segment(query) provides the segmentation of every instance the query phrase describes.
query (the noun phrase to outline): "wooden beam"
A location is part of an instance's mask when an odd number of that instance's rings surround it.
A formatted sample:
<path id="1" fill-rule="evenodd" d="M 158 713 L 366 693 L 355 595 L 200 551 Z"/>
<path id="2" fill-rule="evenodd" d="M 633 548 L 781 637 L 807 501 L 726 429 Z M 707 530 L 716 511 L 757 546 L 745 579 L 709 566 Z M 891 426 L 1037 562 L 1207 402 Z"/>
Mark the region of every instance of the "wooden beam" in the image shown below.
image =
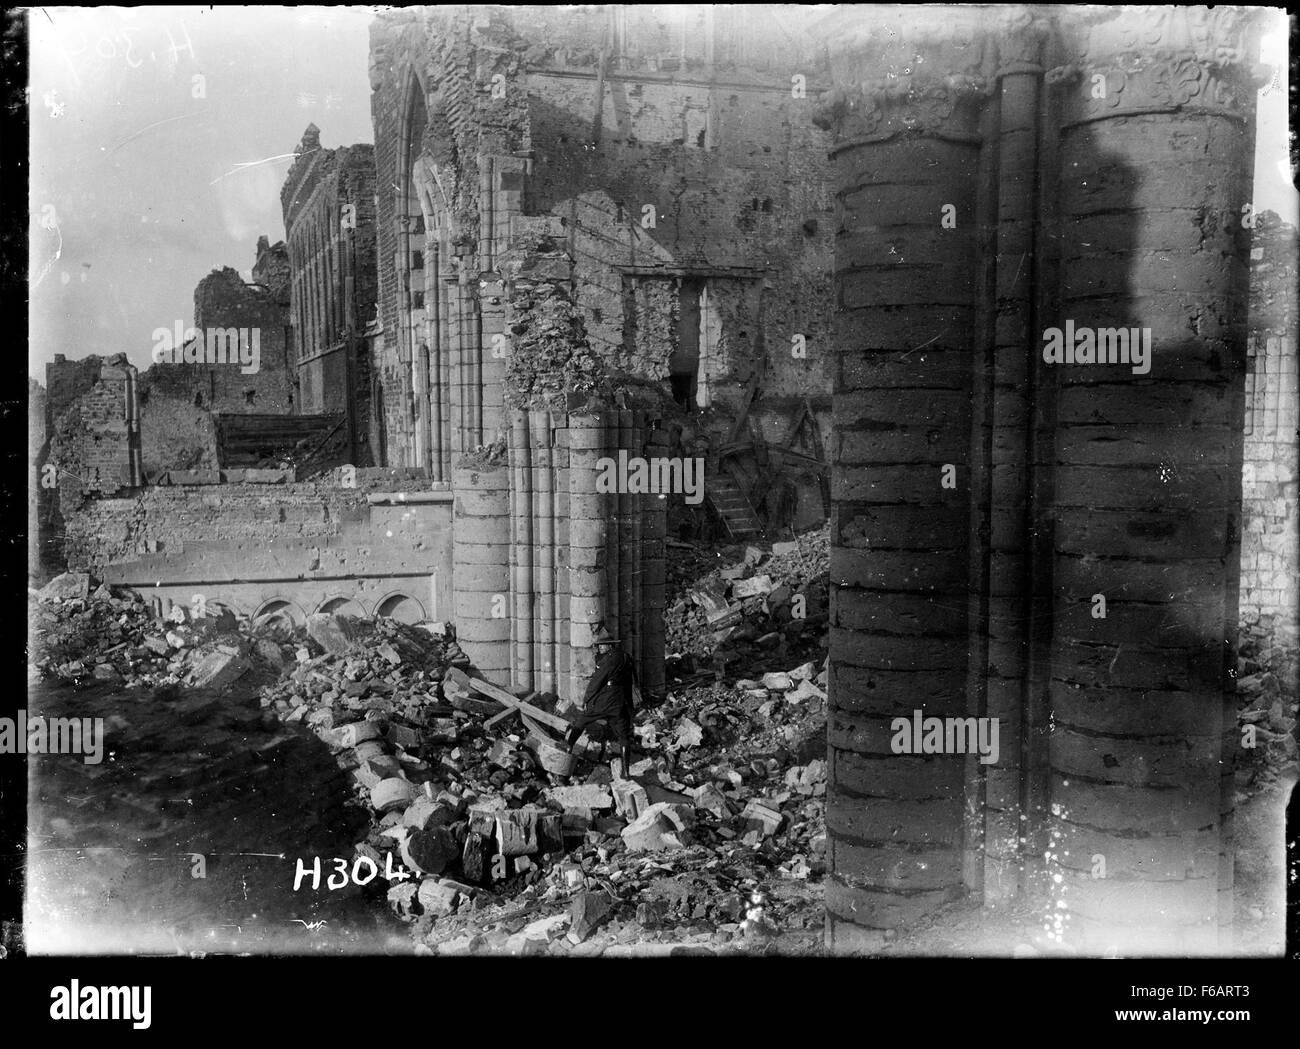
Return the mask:
<path id="1" fill-rule="evenodd" d="M 553 728 L 562 733 L 566 732 L 573 726 L 564 718 L 533 706 L 519 699 L 503 689 L 479 679 L 470 679 L 470 685 L 476 690 L 513 708 L 518 708 L 521 713 L 526 713 L 538 721 Z"/>

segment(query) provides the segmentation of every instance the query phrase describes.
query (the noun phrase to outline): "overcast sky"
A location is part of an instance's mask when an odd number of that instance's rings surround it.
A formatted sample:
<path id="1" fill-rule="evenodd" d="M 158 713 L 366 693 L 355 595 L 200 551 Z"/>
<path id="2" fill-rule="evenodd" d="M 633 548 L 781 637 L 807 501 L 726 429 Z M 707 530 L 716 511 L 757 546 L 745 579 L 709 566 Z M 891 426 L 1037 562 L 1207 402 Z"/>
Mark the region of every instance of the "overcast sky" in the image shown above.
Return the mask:
<path id="1" fill-rule="evenodd" d="M 74 358 L 125 351 L 139 368 L 149 366 L 153 329 L 193 323 L 193 287 L 212 269 L 228 265 L 246 274 L 252 267 L 257 236 L 284 239 L 279 195 L 292 153 L 309 121 L 320 126 L 325 147 L 373 141 L 369 107 L 367 28 L 373 14 L 366 8 L 36 8 L 30 16 L 31 224 L 30 370 L 44 383 L 45 364 L 58 352 Z M 1279 86 L 1261 94 L 1255 201 L 1259 210 L 1272 209 L 1297 222 L 1286 147 L 1286 25 L 1283 19 L 1265 43 L 1264 60 L 1280 64 Z"/>
<path id="2" fill-rule="evenodd" d="M 38 9 L 30 15 L 31 210 L 32 214 L 30 369 L 39 380 L 56 352 L 73 358 L 126 351 L 139 367 L 148 367 L 154 328 L 192 323 L 194 286 L 212 269 L 228 265 L 249 275 L 259 234 L 284 239 L 279 192 L 304 128 L 314 121 L 326 147 L 372 141 L 368 77 L 368 10 L 360 8 L 168 8 Z M 56 227 L 46 218 L 53 204 Z"/>

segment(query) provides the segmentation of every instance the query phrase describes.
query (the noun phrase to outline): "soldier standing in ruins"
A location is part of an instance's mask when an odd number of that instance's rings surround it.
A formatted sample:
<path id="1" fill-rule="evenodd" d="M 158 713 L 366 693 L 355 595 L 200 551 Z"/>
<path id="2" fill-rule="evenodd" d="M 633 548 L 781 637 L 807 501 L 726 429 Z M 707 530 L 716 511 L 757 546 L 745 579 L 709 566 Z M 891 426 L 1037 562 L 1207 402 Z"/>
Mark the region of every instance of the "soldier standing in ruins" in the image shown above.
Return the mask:
<path id="1" fill-rule="evenodd" d="M 638 688 L 633 660 L 619 647 L 619 641 L 602 625 L 593 637 L 598 662 L 585 694 L 582 711 L 576 718 L 566 737 L 567 742 L 571 747 L 591 724 L 601 723 L 613 731 L 620 744 L 623 764 L 622 773 L 626 775 L 630 765 L 635 697 Z M 602 759 L 605 745 L 602 741 Z"/>

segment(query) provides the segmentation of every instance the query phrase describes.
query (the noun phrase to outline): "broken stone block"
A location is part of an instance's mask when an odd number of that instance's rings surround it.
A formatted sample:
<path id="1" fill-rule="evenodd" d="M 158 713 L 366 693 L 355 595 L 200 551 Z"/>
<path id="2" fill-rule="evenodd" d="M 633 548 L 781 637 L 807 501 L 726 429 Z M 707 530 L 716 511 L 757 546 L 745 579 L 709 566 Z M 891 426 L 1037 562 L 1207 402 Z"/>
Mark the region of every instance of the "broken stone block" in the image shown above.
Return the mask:
<path id="1" fill-rule="evenodd" d="M 454 838 L 445 828 L 438 827 L 427 831 L 403 829 L 407 831 L 401 842 L 400 849 L 403 862 L 419 873 L 429 875 L 439 875 L 461 854 Z"/>
<path id="2" fill-rule="evenodd" d="M 764 558 L 764 552 L 759 548 L 751 545 L 746 546 L 743 557 L 743 563 L 747 566 L 757 566 Z"/>
<path id="3" fill-rule="evenodd" d="M 788 691 L 794 687 L 794 683 L 791 677 L 788 673 L 780 672 L 772 672 L 763 675 L 762 682 L 763 687 L 771 691 Z"/>
<path id="4" fill-rule="evenodd" d="M 650 803 L 645 788 L 632 780 L 619 780 L 611 784 L 617 814 L 634 820 L 649 807 Z"/>
<path id="5" fill-rule="evenodd" d="M 192 669 L 187 678 L 187 684 L 195 688 L 203 687 L 215 689 L 223 688 L 237 679 L 249 669 L 249 664 L 239 653 L 222 650 L 218 650 L 204 656 Z"/>
<path id="6" fill-rule="evenodd" d="M 343 747 L 355 747 L 367 741 L 378 740 L 382 738 L 382 731 L 377 723 L 367 720 L 362 720 L 337 727 L 332 732 L 332 738 L 336 746 Z"/>
<path id="7" fill-rule="evenodd" d="M 357 641 L 367 635 L 369 631 L 362 621 L 353 617 L 328 613 L 316 613 L 308 616 L 306 626 L 307 633 L 328 653 L 336 655 L 345 655 L 352 651 Z"/>
<path id="8" fill-rule="evenodd" d="M 797 553 L 799 549 L 799 544 L 795 541 L 777 542 L 773 544 L 772 549 L 773 556 L 783 556 Z"/>
<path id="9" fill-rule="evenodd" d="M 537 852 L 536 819 L 536 811 L 530 809 L 500 810 L 494 814 L 493 831 L 499 854 L 508 857 L 519 856 Z"/>
<path id="10" fill-rule="evenodd" d="M 784 815 L 776 808 L 758 799 L 750 799 L 742 813 L 742 817 L 746 822 L 746 826 L 752 830 L 756 830 L 764 837 L 771 836 L 777 832 L 784 820 Z"/>
<path id="11" fill-rule="evenodd" d="M 490 859 L 491 841 L 489 837 L 469 830 L 466 835 L 461 855 L 462 863 L 461 868 L 466 878 L 473 882 L 480 883 L 485 881 L 490 871 Z"/>
<path id="12" fill-rule="evenodd" d="M 692 793 L 692 799 L 696 808 L 711 813 L 720 819 L 727 819 L 731 814 L 726 797 L 716 785 L 709 783 L 696 788 Z"/>
<path id="13" fill-rule="evenodd" d="M 429 877 L 424 879 L 420 884 L 417 895 L 418 900 L 425 913 L 438 917 L 444 917 L 455 912 L 463 894 L 460 887 L 457 883 Z"/>
<path id="14" fill-rule="evenodd" d="M 150 635 L 143 640 L 143 646 L 156 655 L 168 655 L 172 648 L 166 639 Z"/>
<path id="15" fill-rule="evenodd" d="M 732 608 L 726 598 L 725 593 L 719 584 L 702 584 L 690 590 L 689 597 L 704 611 L 706 620 L 712 629 L 720 629 L 739 619 L 741 610 Z"/>
<path id="16" fill-rule="evenodd" d="M 808 680 L 801 680 L 797 687 L 786 693 L 785 698 L 788 702 L 798 703 L 808 699 L 826 700 L 826 692 Z"/>
<path id="17" fill-rule="evenodd" d="M 678 730 L 674 740 L 674 747 L 680 749 L 700 746 L 703 742 L 703 731 L 700 725 L 689 718 L 682 718 L 678 726 Z"/>
<path id="18" fill-rule="evenodd" d="M 770 592 L 772 588 L 771 578 L 767 575 L 757 575 L 747 579 L 737 580 L 732 585 L 732 598 L 741 600 L 764 595 Z"/>
<path id="19" fill-rule="evenodd" d="M 583 784 L 585 785 L 549 787 L 545 792 L 545 797 L 567 809 L 571 808 L 595 810 L 604 810 L 614 808 L 614 799 L 608 787 L 600 784 Z"/>
<path id="20" fill-rule="evenodd" d="M 405 778 L 391 777 L 376 784 L 371 790 L 371 804 L 378 812 L 383 813 L 404 809 L 420 795 L 417 788 Z"/>
<path id="21" fill-rule="evenodd" d="M 385 735 L 390 742 L 407 750 L 414 750 L 420 746 L 420 736 L 417 730 L 405 725 L 390 723 L 387 728 Z"/>
<path id="22" fill-rule="evenodd" d="M 569 930 L 567 936 L 570 942 L 576 944 L 582 943 L 597 929 L 608 920 L 613 911 L 614 901 L 607 893 L 599 891 L 583 891 L 573 898 L 568 917 Z"/>
<path id="23" fill-rule="evenodd" d="M 419 797 L 403 813 L 402 824 L 420 830 L 427 830 L 450 823 L 454 817 L 454 812 L 442 803 L 425 797 Z"/>
<path id="24" fill-rule="evenodd" d="M 807 662 L 789 672 L 789 676 L 796 681 L 811 680 L 817 675 L 817 669 L 815 664 L 811 662 Z"/>
<path id="25" fill-rule="evenodd" d="M 41 600 L 85 600 L 89 595 L 90 577 L 88 573 L 80 572 L 66 572 L 57 576 L 44 586 L 39 593 Z"/>
<path id="26" fill-rule="evenodd" d="M 388 643 L 383 643 L 376 649 L 376 653 L 392 665 L 396 666 L 402 664 L 402 657 L 394 647 Z"/>
<path id="27" fill-rule="evenodd" d="M 384 744 L 379 739 L 370 739 L 358 744 L 350 750 L 358 765 L 370 760 L 385 756 L 386 752 Z M 400 775 L 400 772 L 395 772 L 391 775 Z"/>
<path id="28" fill-rule="evenodd" d="M 446 806 L 454 818 L 460 816 L 465 810 L 466 806 L 466 802 L 465 798 L 446 790 L 437 793 L 434 800 Z"/>
<path id="29" fill-rule="evenodd" d="M 391 778 L 403 778 L 401 764 L 394 758 L 387 755 L 380 755 L 366 759 L 361 765 L 366 768 L 380 780 Z"/>
<path id="30" fill-rule="evenodd" d="M 687 828 L 694 822 L 694 812 L 689 807 L 667 803 L 658 803 L 648 808 L 622 831 L 622 838 L 629 852 L 683 848 L 691 840 Z"/>
<path id="31" fill-rule="evenodd" d="M 390 906 L 398 918 L 405 921 L 412 921 L 415 917 L 415 904 L 418 894 L 418 887 L 408 882 L 392 886 L 387 893 L 387 899 Z"/>

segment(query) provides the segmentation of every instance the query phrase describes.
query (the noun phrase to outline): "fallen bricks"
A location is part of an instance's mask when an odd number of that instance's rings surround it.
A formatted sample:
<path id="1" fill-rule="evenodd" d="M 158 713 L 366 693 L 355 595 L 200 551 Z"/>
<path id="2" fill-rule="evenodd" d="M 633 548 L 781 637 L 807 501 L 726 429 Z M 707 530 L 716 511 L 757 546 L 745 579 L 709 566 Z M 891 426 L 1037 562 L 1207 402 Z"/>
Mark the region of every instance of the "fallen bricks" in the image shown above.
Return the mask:
<path id="1" fill-rule="evenodd" d="M 262 710 L 308 729 L 327 745 L 341 774 L 352 779 L 354 800 L 370 813 L 370 830 L 355 847 L 381 870 L 398 870 L 400 883 L 376 879 L 375 888 L 425 943 L 458 936 L 464 922 L 476 922 L 517 900 L 532 900 L 542 909 L 530 921 L 566 915 L 545 934 L 524 937 L 530 951 L 602 950 L 652 935 L 636 921 L 639 906 L 661 880 L 711 863 L 734 874 L 698 882 L 692 906 L 650 907 L 654 929 L 696 938 L 704 935 L 743 940 L 743 917 L 713 900 L 769 884 L 807 885 L 825 870 L 822 819 L 825 770 L 811 754 L 824 751 L 824 716 L 818 697 L 787 702 L 803 682 L 825 680 L 820 660 L 807 660 L 787 673 L 793 687 L 785 691 L 760 688 L 762 699 L 723 683 L 668 695 L 666 704 L 638 714 L 638 736 L 648 752 L 619 775 L 590 760 L 594 745 L 575 749 L 571 771 L 559 774 L 541 760 L 563 720 L 554 696 L 497 698 L 473 677 L 453 640 L 444 635 L 387 620 L 316 628 L 318 637 L 350 636 L 330 652 L 306 629 L 291 633 L 243 622 L 232 624 L 157 619 L 131 594 L 92 594 L 91 598 L 37 602 L 42 613 L 64 623 L 102 605 L 115 621 L 125 613 L 136 634 L 112 638 L 140 651 L 178 680 L 220 644 L 232 645 L 252 668 L 234 683 L 242 689 L 260 681 Z M 571 896 L 583 892 L 607 894 L 611 909 L 587 935 L 564 936 L 574 925 Z M 784 903 L 779 915 L 801 936 L 817 904 L 813 889 Z M 499 951 L 523 926 L 483 941 Z M 491 723 L 508 710 L 520 714 Z M 758 706 L 777 704 L 762 716 Z"/>
<path id="2" fill-rule="evenodd" d="M 686 579 L 676 571 L 665 616 L 669 676 L 688 684 L 693 673 L 701 681 L 708 675 L 719 680 L 731 663 L 754 669 L 756 664 L 781 663 L 823 641 L 829 610 L 829 530 L 825 527 L 798 537 L 794 542 L 774 544 L 770 552 L 755 546 L 726 546 L 709 551 L 692 550 L 699 568 L 712 568 L 703 579 Z"/>

